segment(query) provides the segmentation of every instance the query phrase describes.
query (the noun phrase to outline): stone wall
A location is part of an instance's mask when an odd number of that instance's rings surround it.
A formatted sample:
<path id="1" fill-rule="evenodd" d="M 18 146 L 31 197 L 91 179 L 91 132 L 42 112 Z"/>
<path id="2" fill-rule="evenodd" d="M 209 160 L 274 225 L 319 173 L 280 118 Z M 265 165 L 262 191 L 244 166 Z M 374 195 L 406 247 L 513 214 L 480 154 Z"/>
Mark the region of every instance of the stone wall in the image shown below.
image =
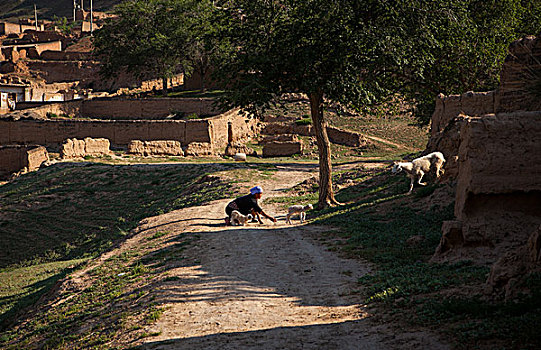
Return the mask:
<path id="1" fill-rule="evenodd" d="M 30 145 L 32 146 L 0 146 L 0 178 L 5 178 L 14 173 L 25 171 L 32 171 L 38 169 L 42 163 L 48 160 L 48 154 L 46 149 L 42 146 Z"/>

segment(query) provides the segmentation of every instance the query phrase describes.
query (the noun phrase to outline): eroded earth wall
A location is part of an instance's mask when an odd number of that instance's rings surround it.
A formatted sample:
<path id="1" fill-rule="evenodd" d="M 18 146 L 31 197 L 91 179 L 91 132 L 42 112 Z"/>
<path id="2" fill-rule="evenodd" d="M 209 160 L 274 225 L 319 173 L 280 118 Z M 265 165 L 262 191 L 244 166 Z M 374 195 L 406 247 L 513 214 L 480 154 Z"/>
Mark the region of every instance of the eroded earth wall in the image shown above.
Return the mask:
<path id="1" fill-rule="evenodd" d="M 541 235 L 541 106 L 539 96 L 534 87 L 541 87 L 541 40 L 528 37 L 513 43 L 503 68 L 500 86 L 493 95 L 495 113 L 482 115 L 467 115 L 464 109 L 455 108 L 458 116 L 450 118 L 446 126 L 441 113 L 436 113 L 428 151 L 440 150 L 455 158 L 451 168 L 452 178 L 456 178 L 455 220 L 444 222 L 441 242 L 432 260 L 437 261 L 471 260 L 492 266 L 487 286 L 491 292 L 498 290 L 505 292 L 506 297 L 512 296 L 514 288 L 529 272 L 541 270 Z M 446 163 L 447 174 L 449 169 Z"/>
<path id="2" fill-rule="evenodd" d="M 29 145 L 31 146 L 0 146 L 0 178 L 4 178 L 12 174 L 23 170 L 26 171 L 32 171 L 38 169 L 41 165 L 41 164 L 49 159 L 47 151 L 44 146 Z"/>
<path id="3" fill-rule="evenodd" d="M 252 137 L 255 129 L 255 121 L 247 118 L 236 110 L 205 119 L 185 120 L 93 120 L 69 119 L 34 119 L 30 118 L 14 120 L 8 118 L 0 119 L 0 145 L 24 144 L 59 145 L 69 138 L 83 139 L 87 137 L 108 139 L 115 146 L 126 146 L 133 140 L 142 140 L 147 141 L 164 140 L 179 141 L 184 147 L 194 142 L 208 144 L 217 152 L 221 152 L 225 149 L 228 139 L 228 124 L 231 123 L 232 129 L 231 137 L 233 142 L 243 141 Z M 39 109 L 37 115 L 46 114 L 50 109 L 50 105 Z M 78 106 L 76 102 L 68 104 L 73 107 Z"/>
<path id="4" fill-rule="evenodd" d="M 456 192 L 455 213 L 456 221 L 444 223 L 443 235 L 435 259 L 440 260 L 452 260 L 471 259 L 491 263 L 504 253 L 523 244 L 536 227 L 541 224 L 541 143 L 538 138 L 541 133 L 541 112 L 518 112 L 512 113 L 466 118 L 461 131 L 459 157 L 459 168 Z"/>
<path id="5" fill-rule="evenodd" d="M 523 111 L 536 111 L 541 110 L 541 39 L 530 36 L 514 42 L 510 47 L 502 69 L 499 88 L 494 91 L 484 92 L 470 92 L 460 95 L 445 96 L 441 94 L 436 98 L 436 105 L 431 124 L 431 136 L 427 146 L 427 153 L 437 151 L 442 152 L 446 158 L 444 179 L 455 179 L 458 174 L 458 151 L 460 144 L 460 131 L 463 125 L 464 116 L 480 116 L 493 113 Z"/>

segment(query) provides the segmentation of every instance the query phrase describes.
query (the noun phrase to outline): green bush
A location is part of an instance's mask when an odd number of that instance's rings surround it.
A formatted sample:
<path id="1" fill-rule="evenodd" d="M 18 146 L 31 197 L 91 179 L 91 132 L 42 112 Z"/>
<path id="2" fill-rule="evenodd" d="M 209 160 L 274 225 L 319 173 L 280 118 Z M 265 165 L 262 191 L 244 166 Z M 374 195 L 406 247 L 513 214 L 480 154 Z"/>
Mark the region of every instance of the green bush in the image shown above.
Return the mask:
<path id="1" fill-rule="evenodd" d="M 297 120 L 295 122 L 296 125 L 310 125 L 312 124 L 312 120 L 309 118 L 305 118 Z"/>

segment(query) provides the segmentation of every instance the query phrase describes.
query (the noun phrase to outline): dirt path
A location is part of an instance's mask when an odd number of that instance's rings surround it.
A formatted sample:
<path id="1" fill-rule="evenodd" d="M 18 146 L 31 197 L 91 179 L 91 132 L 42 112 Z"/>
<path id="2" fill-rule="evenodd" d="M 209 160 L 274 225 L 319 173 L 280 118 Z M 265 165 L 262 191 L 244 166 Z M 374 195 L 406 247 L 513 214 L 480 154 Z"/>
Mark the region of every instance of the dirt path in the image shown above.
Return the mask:
<path id="1" fill-rule="evenodd" d="M 205 206 L 184 209 L 149 219 L 140 229 L 146 231 L 167 230 L 173 234 L 187 232 L 200 238 L 183 253 L 190 264 L 170 270 L 168 281 L 154 291 L 155 300 L 158 304 L 166 306 L 166 310 L 157 322 L 145 331 L 160 335 L 141 340 L 141 347 L 147 349 L 410 349 L 446 349 L 433 336 L 423 333 L 397 334 L 382 326 L 375 327 L 356 292 L 358 278 L 369 271 L 368 267 L 357 261 L 342 259 L 315 241 L 315 233 L 325 231 L 326 227 L 286 225 L 283 216 L 276 208 L 263 208 L 280 219 L 278 223 L 254 224 L 241 228 L 223 226 L 224 208 L 228 201 L 221 200 Z M 313 175 L 311 171 L 284 167 L 268 181 L 262 183 L 267 196 L 273 196 Z"/>
<path id="2" fill-rule="evenodd" d="M 411 147 L 409 147 L 390 141 L 389 140 L 374 136 L 368 135 L 365 134 L 366 137 L 372 140 L 395 147 L 399 149 L 411 149 Z"/>

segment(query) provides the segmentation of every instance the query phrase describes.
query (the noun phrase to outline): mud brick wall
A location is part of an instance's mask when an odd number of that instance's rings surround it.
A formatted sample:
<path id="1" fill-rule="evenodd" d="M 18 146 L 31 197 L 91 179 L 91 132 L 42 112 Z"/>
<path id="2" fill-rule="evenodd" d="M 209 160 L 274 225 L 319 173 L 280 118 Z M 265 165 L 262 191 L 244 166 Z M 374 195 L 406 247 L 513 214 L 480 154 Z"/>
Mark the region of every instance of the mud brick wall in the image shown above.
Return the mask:
<path id="1" fill-rule="evenodd" d="M 347 131 L 333 127 L 328 126 L 327 129 L 328 136 L 331 142 L 337 144 L 353 147 L 360 147 L 365 146 L 369 143 L 368 139 L 359 133 Z"/>
<path id="2" fill-rule="evenodd" d="M 77 138 L 82 139 L 86 137 L 99 138 L 107 138 L 115 145 L 126 145 L 133 139 L 146 140 L 177 140 L 185 143 L 186 137 L 186 123 L 181 121 L 99 121 L 77 120 L 20 120 L 18 121 L 0 121 L 0 130 L 4 130 L 0 135 L 0 144 L 28 144 L 57 145 L 69 138 Z M 208 140 L 209 136 L 205 137 L 205 132 L 198 130 L 198 126 L 192 123 L 189 129 L 198 137 Z"/>
<path id="3" fill-rule="evenodd" d="M 236 109 L 208 119 L 210 123 L 213 142 L 215 147 L 219 148 L 226 147 L 228 143 L 228 133 L 231 131 L 232 142 L 243 142 L 255 136 L 258 131 L 257 122 L 256 120 L 248 118 L 248 116 Z M 229 132 L 229 122 L 231 125 L 231 129 Z"/>
<path id="4" fill-rule="evenodd" d="M 153 119 L 162 119 L 174 112 L 181 112 L 187 115 L 193 114 L 200 115 L 208 115 L 219 114 L 220 110 L 213 106 L 214 99 L 204 98 L 188 98 L 184 99 L 164 98 L 154 98 L 152 99 L 100 99 L 86 100 L 81 111 L 81 116 L 89 118 L 106 119 L 113 119 L 118 120 L 123 119 L 130 120 Z"/>
<path id="5" fill-rule="evenodd" d="M 465 255 L 476 260 L 480 257 L 486 261 L 493 262 L 507 251 L 524 244 L 533 230 L 541 224 L 541 143 L 538 138 L 541 133 L 541 111 L 533 112 L 503 113 L 484 116 L 467 118 L 460 131 L 459 168 L 455 208 L 456 220 L 444 223 L 442 240 L 435 256 L 436 259 L 461 257 Z"/>
<path id="6" fill-rule="evenodd" d="M 81 111 L 84 101 L 82 100 L 75 100 L 59 103 L 46 103 L 39 105 L 37 102 L 38 106 L 27 110 L 31 111 L 37 114 L 45 119 L 50 112 L 59 116 L 63 114 L 76 117 L 81 117 Z M 24 102 L 20 104 L 21 109 L 26 109 L 25 106 L 32 106 L 34 103 L 29 103 L 25 104 Z"/>
<path id="7" fill-rule="evenodd" d="M 2 22 L 0 22 L 0 34 L 5 35 L 3 34 L 20 33 L 26 30 L 35 29 L 35 26 L 25 25 L 20 25 L 16 23 Z"/>
<path id="8" fill-rule="evenodd" d="M 157 90 L 162 88 L 162 83 L 161 79 L 153 79 L 149 78 L 141 79 L 137 79 L 131 74 L 123 72 L 113 79 L 104 79 L 99 73 L 100 63 L 96 61 L 56 61 L 32 60 L 24 62 L 30 71 L 37 71 L 42 78 L 49 84 L 59 82 L 80 82 L 80 87 L 90 87 L 97 91 L 113 91 L 122 88 L 141 88 L 145 90 L 151 90 L 154 86 Z M 179 74 L 169 80 L 170 86 L 178 86 L 183 84 L 184 80 L 183 74 Z"/>
<path id="9" fill-rule="evenodd" d="M 541 110 L 541 38 L 537 38 L 530 36 L 514 42 L 510 47 L 510 53 L 506 58 L 503 67 L 500 80 L 501 81 L 498 93 L 497 108 L 497 112 L 530 111 L 534 111 Z"/>
<path id="10" fill-rule="evenodd" d="M 436 100 L 436 108 L 432 117 L 431 136 L 427 146 L 426 152 L 441 151 L 446 158 L 444 179 L 456 178 L 458 174 L 458 156 L 460 141 L 460 131 L 463 125 L 464 117 L 506 112 L 525 111 L 534 111 L 541 110 L 541 98 L 539 97 L 541 85 L 541 40 L 534 37 L 527 37 L 512 43 L 502 69 L 499 88 L 495 91 L 478 93 L 469 92 L 462 95 L 438 96 Z M 537 94 L 533 92 L 537 89 Z"/>
<path id="11" fill-rule="evenodd" d="M 461 95 L 453 95 L 445 96 L 441 93 L 436 99 L 436 103 L 435 110 L 432 116 L 431 123 L 431 136 L 435 136 L 445 128 L 453 118 L 457 117 L 461 113 L 472 116 L 490 114 L 495 112 L 496 94 L 493 90 L 489 92 L 468 92 Z"/>
<path id="12" fill-rule="evenodd" d="M 38 169 L 42 163 L 48 160 L 48 154 L 44 146 L 0 146 L 0 177 L 5 177 L 13 173 L 18 172 L 25 168 L 29 171 L 32 171 Z"/>
<path id="13" fill-rule="evenodd" d="M 166 140 L 179 141 L 183 146 L 195 142 L 212 144 L 214 150 L 221 151 L 227 145 L 228 135 L 228 123 L 230 122 L 232 126 L 233 141 L 241 141 L 253 137 L 255 128 L 255 121 L 246 119 L 244 115 L 235 110 L 208 119 L 188 120 L 83 120 L 78 119 L 58 120 L 42 119 L 0 120 L 0 145 L 21 144 L 57 145 L 69 138 L 83 139 L 87 137 L 109 139 L 112 145 L 126 146 L 133 140 L 153 141 L 158 140 Z M 51 109 L 51 104 L 40 109 L 38 114 L 44 114 Z M 75 101 L 71 106 L 75 109 L 80 102 Z M 65 108 L 65 104 L 52 104 Z"/>
<path id="14" fill-rule="evenodd" d="M 91 58 L 93 54 L 85 52 L 77 52 L 55 51 L 48 50 L 41 52 L 39 58 L 44 60 L 67 61 L 76 61 L 87 60 Z"/>

